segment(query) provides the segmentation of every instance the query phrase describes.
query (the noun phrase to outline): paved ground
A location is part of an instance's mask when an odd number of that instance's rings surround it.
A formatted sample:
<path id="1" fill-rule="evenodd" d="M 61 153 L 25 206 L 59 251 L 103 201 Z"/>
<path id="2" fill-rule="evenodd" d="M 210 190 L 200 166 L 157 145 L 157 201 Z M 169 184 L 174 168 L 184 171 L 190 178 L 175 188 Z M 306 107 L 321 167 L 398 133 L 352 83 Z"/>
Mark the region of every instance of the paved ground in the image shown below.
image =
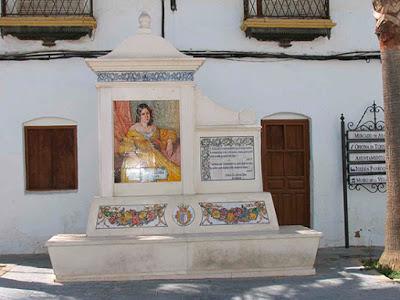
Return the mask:
<path id="1" fill-rule="evenodd" d="M 400 300 L 400 282 L 394 282 L 375 272 L 363 270 L 360 263 L 360 258 L 377 257 L 382 249 L 376 248 L 328 248 L 319 250 L 316 266 L 318 274 L 314 276 L 263 278 L 203 280 L 172 280 L 117 282 L 101 282 L 58 284 L 53 281 L 53 274 L 48 256 L 43 255 L 21 256 L 0 256 L 0 266 L 6 264 L 9 271 L 0 277 L 0 299 L 111 299 L 115 300 L 124 299 L 254 299 L 341 299 L 351 300 L 356 299 Z"/>

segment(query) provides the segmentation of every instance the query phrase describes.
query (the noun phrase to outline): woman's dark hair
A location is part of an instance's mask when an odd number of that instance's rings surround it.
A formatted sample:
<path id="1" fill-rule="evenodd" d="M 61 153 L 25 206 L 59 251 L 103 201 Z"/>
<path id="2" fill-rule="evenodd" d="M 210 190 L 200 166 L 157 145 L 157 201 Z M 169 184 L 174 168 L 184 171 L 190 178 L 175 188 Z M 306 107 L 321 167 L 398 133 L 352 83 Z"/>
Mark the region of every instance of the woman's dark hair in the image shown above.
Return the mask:
<path id="1" fill-rule="evenodd" d="M 140 120 L 141 113 L 143 109 L 147 109 L 149 111 L 150 115 L 150 120 L 148 124 L 148 125 L 152 125 L 153 123 L 153 112 L 151 108 L 146 104 L 144 103 L 142 103 L 138 105 L 136 111 L 136 121 L 137 123 L 141 121 Z"/>

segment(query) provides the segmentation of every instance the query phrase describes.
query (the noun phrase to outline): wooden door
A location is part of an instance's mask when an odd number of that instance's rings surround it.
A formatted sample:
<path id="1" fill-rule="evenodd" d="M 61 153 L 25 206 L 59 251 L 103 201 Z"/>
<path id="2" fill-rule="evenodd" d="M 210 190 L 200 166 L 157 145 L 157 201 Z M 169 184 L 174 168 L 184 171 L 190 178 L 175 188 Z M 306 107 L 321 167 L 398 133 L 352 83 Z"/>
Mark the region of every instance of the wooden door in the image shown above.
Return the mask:
<path id="1" fill-rule="evenodd" d="M 278 219 L 279 225 L 297 225 L 310 226 L 310 204 L 309 169 L 309 127 L 308 120 L 262 120 L 262 165 L 263 183 L 264 191 L 271 192 Z"/>

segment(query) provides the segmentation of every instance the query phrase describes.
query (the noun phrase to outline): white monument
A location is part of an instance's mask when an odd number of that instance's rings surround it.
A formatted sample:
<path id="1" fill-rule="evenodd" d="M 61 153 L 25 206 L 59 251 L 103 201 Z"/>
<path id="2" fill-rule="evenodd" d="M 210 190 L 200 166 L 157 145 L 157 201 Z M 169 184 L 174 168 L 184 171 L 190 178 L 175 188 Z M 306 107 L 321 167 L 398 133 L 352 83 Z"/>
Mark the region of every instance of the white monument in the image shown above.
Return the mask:
<path id="1" fill-rule="evenodd" d="M 150 16 L 143 12 L 139 19 L 140 27 L 138 34 L 126 40 L 110 53 L 97 59 L 86 59 L 87 64 L 98 75 L 98 123 L 100 158 L 99 165 L 100 195 L 93 200 L 90 210 L 86 234 L 65 234 L 52 237 L 47 243 L 57 281 L 119 280 L 169 278 L 194 278 L 299 275 L 315 274 L 314 263 L 321 233 L 301 226 L 279 226 L 270 194 L 262 192 L 260 141 L 260 126 L 256 124 L 255 114 L 248 111 L 234 112 L 219 106 L 201 94 L 193 80 L 196 71 L 205 61 L 182 54 L 163 38 L 151 34 Z"/>

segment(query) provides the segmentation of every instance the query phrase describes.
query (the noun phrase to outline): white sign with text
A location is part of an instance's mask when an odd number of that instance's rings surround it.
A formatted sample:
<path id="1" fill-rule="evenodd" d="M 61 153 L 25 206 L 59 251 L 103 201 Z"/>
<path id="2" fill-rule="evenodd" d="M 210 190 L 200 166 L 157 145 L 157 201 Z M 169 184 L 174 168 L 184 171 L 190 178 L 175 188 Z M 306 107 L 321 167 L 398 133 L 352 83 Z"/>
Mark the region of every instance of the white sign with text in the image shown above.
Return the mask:
<path id="1" fill-rule="evenodd" d="M 349 179 L 349 183 L 354 185 L 359 184 L 367 184 L 382 183 L 386 183 L 387 179 L 386 175 L 361 175 L 359 176 L 350 176 Z"/>
<path id="2" fill-rule="evenodd" d="M 382 173 L 386 172 L 386 166 L 383 162 L 382 164 L 359 164 L 349 165 L 349 171 L 351 174 L 358 173 Z"/>
<path id="3" fill-rule="evenodd" d="M 366 140 L 372 139 L 376 140 L 377 139 L 384 139 L 385 137 L 385 132 L 383 131 L 348 131 L 348 139 L 355 139 L 359 140 L 368 139 Z"/>
<path id="4" fill-rule="evenodd" d="M 201 168 L 201 181 L 215 181 L 238 180 L 255 180 L 254 145 L 254 136 L 222 136 L 220 137 L 200 137 L 200 144 Z"/>

